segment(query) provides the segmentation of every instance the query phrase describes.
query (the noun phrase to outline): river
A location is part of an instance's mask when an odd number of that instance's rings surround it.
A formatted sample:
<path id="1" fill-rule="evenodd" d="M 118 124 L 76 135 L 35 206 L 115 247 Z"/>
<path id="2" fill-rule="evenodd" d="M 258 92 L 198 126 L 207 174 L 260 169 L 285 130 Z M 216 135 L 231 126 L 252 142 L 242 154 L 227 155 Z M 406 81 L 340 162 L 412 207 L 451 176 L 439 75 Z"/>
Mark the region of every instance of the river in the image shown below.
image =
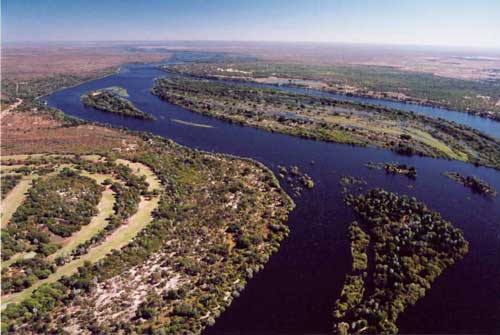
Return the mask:
<path id="1" fill-rule="evenodd" d="M 402 333 L 494 333 L 500 330 L 500 196 L 492 200 L 473 193 L 442 175 L 443 171 L 457 171 L 466 175 L 477 175 L 500 190 L 500 172 L 489 168 L 477 167 L 462 162 L 418 157 L 404 157 L 387 150 L 358 147 L 308 140 L 232 124 L 198 114 L 160 100 L 150 93 L 155 77 L 169 76 L 152 64 L 124 66 L 118 74 L 57 92 L 45 98 L 50 106 L 58 108 L 69 114 L 86 120 L 101 122 L 160 135 L 192 148 L 253 158 L 263 163 L 277 173 L 277 165 L 296 165 L 314 179 L 315 187 L 295 200 L 297 207 L 289 217 L 290 234 L 262 271 L 251 280 L 240 296 L 205 334 L 295 334 L 328 333 L 332 327 L 331 315 L 335 299 L 339 296 L 345 276 L 351 264 L 347 227 L 355 218 L 354 212 L 343 204 L 339 180 L 344 174 L 365 178 L 369 188 L 382 187 L 388 190 L 415 196 L 464 231 L 465 238 L 470 242 L 470 252 L 465 258 L 445 271 L 435 282 L 428 294 L 399 318 L 398 325 Z M 79 97 L 87 91 L 120 85 L 128 90 L 130 100 L 140 109 L 155 116 L 158 120 L 148 121 L 124 117 L 84 107 Z M 397 161 L 415 166 L 418 172 L 417 180 L 410 180 L 402 176 L 386 175 L 383 171 L 366 169 L 363 165 L 369 161 L 382 162 Z M 173 119 L 209 125 L 213 128 L 196 127 L 171 121 Z M 491 129 L 500 135 L 499 123 Z M 464 114 L 464 123 L 472 116 Z M 288 185 L 283 185 L 286 190 L 290 192 Z"/>

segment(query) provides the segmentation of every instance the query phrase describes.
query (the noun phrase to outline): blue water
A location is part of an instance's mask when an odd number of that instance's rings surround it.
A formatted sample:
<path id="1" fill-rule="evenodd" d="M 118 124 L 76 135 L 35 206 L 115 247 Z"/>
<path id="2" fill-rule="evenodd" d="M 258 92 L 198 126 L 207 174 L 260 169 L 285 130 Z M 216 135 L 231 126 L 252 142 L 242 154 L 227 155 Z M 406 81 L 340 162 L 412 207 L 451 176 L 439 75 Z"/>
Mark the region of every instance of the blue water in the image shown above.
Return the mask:
<path id="1" fill-rule="evenodd" d="M 470 243 L 470 252 L 464 259 L 447 270 L 437 279 L 427 296 L 401 316 L 398 325 L 403 333 L 442 333 L 471 332 L 494 333 L 500 330 L 500 198 L 491 200 L 475 194 L 440 174 L 450 170 L 469 175 L 477 175 L 500 190 L 500 172 L 455 161 L 416 157 L 402 157 L 390 151 L 313 141 L 232 124 L 204 116 L 165 102 L 150 94 L 155 77 L 166 75 L 151 65 L 129 65 L 118 74 L 54 93 L 46 98 L 48 104 L 80 118 L 157 134 L 193 148 L 254 158 L 277 172 L 277 165 L 296 165 L 315 180 L 315 188 L 296 199 L 297 206 L 288 219 L 291 233 L 261 272 L 252 279 L 240 296 L 212 327 L 206 330 L 206 334 L 286 334 L 327 333 L 331 330 L 333 305 L 341 290 L 345 275 L 350 269 L 350 253 L 346 227 L 356 218 L 351 209 L 343 204 L 339 179 L 344 175 L 363 177 L 368 183 L 369 188 L 382 187 L 388 190 L 415 196 L 463 230 L 466 238 Z M 158 120 L 150 121 L 128 118 L 84 107 L 79 99 L 83 93 L 110 86 L 122 86 L 128 90 L 131 101 L 142 110 L 155 116 Z M 409 180 L 402 176 L 388 176 L 382 171 L 366 169 L 363 165 L 369 161 L 384 162 L 397 161 L 415 166 L 418 172 L 417 180 Z M 172 122 L 171 118 L 214 126 L 212 128 L 199 128 Z M 289 192 L 290 188 L 285 182 L 284 187 Z"/>

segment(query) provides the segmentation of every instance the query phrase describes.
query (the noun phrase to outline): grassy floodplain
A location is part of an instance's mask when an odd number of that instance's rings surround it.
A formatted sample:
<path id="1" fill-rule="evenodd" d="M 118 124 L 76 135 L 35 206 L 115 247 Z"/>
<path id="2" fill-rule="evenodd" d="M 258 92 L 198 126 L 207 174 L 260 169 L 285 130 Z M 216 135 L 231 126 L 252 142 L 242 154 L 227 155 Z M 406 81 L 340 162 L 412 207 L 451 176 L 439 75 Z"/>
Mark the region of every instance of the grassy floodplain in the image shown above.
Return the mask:
<path id="1" fill-rule="evenodd" d="M 387 108 L 352 102 L 342 102 L 329 98 L 309 96 L 281 91 L 276 89 L 251 87 L 210 80 L 177 77 L 169 79 L 158 79 L 152 93 L 167 101 L 206 115 L 241 124 L 308 138 L 356 145 L 371 146 L 390 149 L 404 155 L 419 155 L 459 160 L 500 169 L 500 142 L 473 129 L 443 120 Z"/>
<path id="2" fill-rule="evenodd" d="M 298 63 L 274 62 L 242 62 L 225 64 L 207 64 L 171 65 L 164 67 L 169 71 L 198 76 L 244 80 L 266 83 L 319 89 L 336 93 L 347 94 L 372 98 L 385 99 L 442 107 L 462 111 L 500 121 L 500 80 L 467 80 L 455 78 L 451 78 L 415 71 L 406 71 L 389 66 L 351 65 L 318 65 Z"/>

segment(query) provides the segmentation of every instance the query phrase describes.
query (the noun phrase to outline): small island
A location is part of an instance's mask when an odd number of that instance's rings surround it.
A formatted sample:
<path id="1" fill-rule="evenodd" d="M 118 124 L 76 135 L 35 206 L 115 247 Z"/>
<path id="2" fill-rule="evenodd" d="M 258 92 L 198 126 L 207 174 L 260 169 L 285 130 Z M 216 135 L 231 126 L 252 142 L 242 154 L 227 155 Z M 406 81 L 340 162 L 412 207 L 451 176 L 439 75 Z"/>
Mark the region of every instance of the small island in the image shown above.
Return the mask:
<path id="1" fill-rule="evenodd" d="M 447 177 L 461 184 L 470 189 L 475 193 L 491 197 L 497 197 L 497 191 L 489 184 L 485 181 L 476 176 L 465 176 L 457 172 L 452 172 L 448 171 L 443 173 Z"/>
<path id="2" fill-rule="evenodd" d="M 351 242 L 352 270 L 346 277 L 340 297 L 335 303 L 333 315 L 334 321 L 333 329 L 335 334 L 398 334 L 396 322 L 399 315 L 426 295 L 435 279 L 446 269 L 464 257 L 468 251 L 468 244 L 463 235 L 462 231 L 443 219 L 439 213 L 430 210 L 422 203 L 405 195 L 401 196 L 381 189 L 374 189 L 363 195 L 346 195 L 345 202 L 352 207 L 361 219 L 359 223 L 353 222 L 349 228 L 349 237 Z"/>
<path id="3" fill-rule="evenodd" d="M 201 114 L 233 123 L 314 140 L 362 146 L 371 146 L 391 150 L 403 156 L 411 156 L 415 155 L 458 160 L 500 169 L 500 153 L 498 140 L 482 134 L 474 129 L 442 119 L 434 118 L 420 114 L 352 101 L 342 101 L 330 97 L 309 95 L 281 90 L 275 87 L 263 87 L 243 85 L 239 83 L 203 78 L 173 76 L 169 78 L 157 78 L 151 92 L 163 100 Z"/>
<path id="4" fill-rule="evenodd" d="M 149 120 L 154 120 L 155 118 L 151 115 L 140 110 L 130 101 L 126 98 L 128 94 L 126 90 L 120 87 L 111 87 L 103 89 L 91 91 L 81 97 L 82 102 L 85 106 L 94 108 L 103 111 L 117 114 L 125 116 Z"/>
<path id="5" fill-rule="evenodd" d="M 396 162 L 382 163 L 375 163 L 371 161 L 364 165 L 370 169 L 380 170 L 384 169 L 387 175 L 388 174 L 394 175 L 399 174 L 407 177 L 410 179 L 416 179 L 417 174 L 416 167 L 410 166 Z"/>
<path id="6" fill-rule="evenodd" d="M 286 176 L 286 180 L 293 189 L 293 196 L 297 197 L 301 195 L 304 189 L 305 188 L 310 190 L 310 189 L 314 188 L 314 182 L 312 178 L 307 174 L 300 171 L 299 167 L 295 166 L 290 166 L 288 170 L 285 166 L 282 166 L 278 165 L 278 169 L 279 173 L 278 176 L 283 180 Z"/>

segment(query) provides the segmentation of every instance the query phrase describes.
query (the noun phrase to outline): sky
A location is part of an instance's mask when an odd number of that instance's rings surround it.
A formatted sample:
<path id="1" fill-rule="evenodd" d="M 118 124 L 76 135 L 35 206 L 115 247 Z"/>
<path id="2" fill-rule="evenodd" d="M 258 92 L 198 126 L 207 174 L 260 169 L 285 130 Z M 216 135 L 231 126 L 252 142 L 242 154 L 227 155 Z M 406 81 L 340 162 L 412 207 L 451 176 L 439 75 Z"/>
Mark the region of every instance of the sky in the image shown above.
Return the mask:
<path id="1" fill-rule="evenodd" d="M 500 0 L 190 0 L 2 0 L 2 41 L 70 41 L 197 40 L 264 41 L 346 42 L 359 43 L 461 46 L 500 48 Z"/>

